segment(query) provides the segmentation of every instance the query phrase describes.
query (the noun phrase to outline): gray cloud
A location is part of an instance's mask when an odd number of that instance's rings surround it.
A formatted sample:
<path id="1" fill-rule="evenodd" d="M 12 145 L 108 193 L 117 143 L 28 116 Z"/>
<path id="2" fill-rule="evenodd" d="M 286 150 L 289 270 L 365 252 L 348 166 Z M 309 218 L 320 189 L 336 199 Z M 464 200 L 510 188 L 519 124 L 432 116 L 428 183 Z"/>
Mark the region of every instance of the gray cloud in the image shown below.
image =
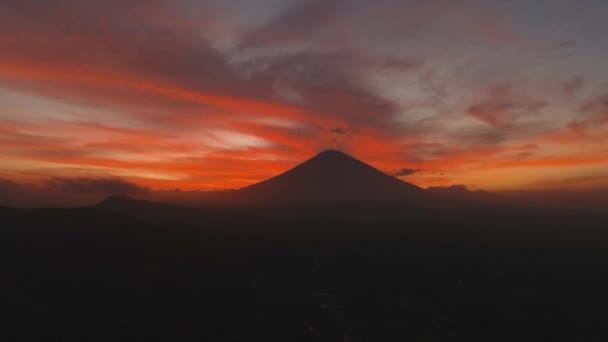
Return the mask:
<path id="1" fill-rule="evenodd" d="M 337 118 L 381 129 L 393 129 L 389 123 L 398 106 L 373 92 L 365 82 L 363 71 L 371 65 L 385 65 L 396 68 L 408 69 L 417 67 L 418 63 L 395 58 L 371 60 L 355 51 L 319 52 L 314 49 L 278 53 L 264 53 L 256 57 L 248 57 L 248 53 L 276 41 L 282 41 L 284 35 L 308 35 L 315 24 L 330 23 L 345 1 L 324 2 L 319 0 L 298 3 L 266 24 L 241 37 L 241 47 L 221 52 L 200 35 L 199 25 L 206 20 L 189 21 L 184 9 L 162 1 L 147 2 L 143 1 L 125 2 L 114 0 L 81 6 L 70 0 L 60 0 L 51 3 L 26 1 L 0 5 L 0 11 L 7 13 L 0 23 L 0 28 L 5 34 L 21 37 L 0 50 L 0 60 L 17 60 L 38 65 L 40 59 L 50 65 L 59 64 L 84 74 L 101 66 L 111 68 L 113 72 L 144 82 L 148 80 L 171 87 L 175 86 L 192 91 L 283 104 L 312 111 L 318 116 Z M 181 123 L 170 114 L 179 113 L 180 117 L 191 116 L 204 117 L 208 111 L 201 110 L 201 103 L 190 103 L 187 98 L 178 99 L 160 96 L 151 96 L 126 86 L 122 89 L 106 85 L 47 82 L 23 82 L 17 80 L 10 85 L 77 102 L 97 101 L 114 106 L 121 104 L 148 108 L 128 112 L 144 120 L 154 120 L 170 127 Z M 145 112 L 149 109 L 166 113 L 171 119 Z M 136 25 L 126 18 L 137 18 Z M 284 96 L 287 88 L 292 96 Z"/>
<path id="2" fill-rule="evenodd" d="M 594 129 L 599 128 L 607 124 L 608 124 L 608 94 L 607 94 L 590 99 L 581 106 L 580 111 L 581 115 L 576 119 L 570 122 L 568 126 L 569 128 L 578 134 L 585 135 Z"/>
<path id="3" fill-rule="evenodd" d="M 584 85 L 584 79 L 580 76 L 575 76 L 570 79 L 562 83 L 562 89 L 566 95 L 570 96 L 573 95 L 581 89 Z"/>
<path id="4" fill-rule="evenodd" d="M 374 93 L 366 84 L 362 74 L 364 69 L 368 68 L 370 61 L 363 58 L 359 60 L 356 56 L 351 55 L 348 51 L 327 53 L 307 52 L 288 53 L 277 56 L 271 56 L 261 57 L 247 62 L 239 66 L 244 70 L 249 70 L 249 79 L 251 83 L 259 85 L 270 85 L 278 83 L 285 86 L 297 94 L 301 101 L 301 107 L 325 117 L 342 119 L 354 124 L 370 126 L 374 128 L 390 131 L 394 126 L 391 121 L 398 109 L 396 104 Z M 371 61 L 372 65 L 383 61 Z"/>
<path id="5" fill-rule="evenodd" d="M 433 186 L 426 189 L 432 191 L 436 192 L 455 193 L 465 193 L 470 192 L 469 188 L 467 185 L 461 184 L 454 184 L 456 185 L 444 186 Z"/>
<path id="6" fill-rule="evenodd" d="M 140 186 L 120 179 L 109 178 L 105 179 L 83 178 L 54 178 L 48 181 L 48 187 L 52 190 L 56 190 L 87 194 L 101 194 L 124 195 L 137 195 L 149 193 L 149 189 Z"/>
<path id="7" fill-rule="evenodd" d="M 541 111 L 548 103 L 533 96 L 551 96 L 535 85 L 536 78 L 549 78 L 528 67 L 531 45 L 519 44 L 528 32 L 503 21 L 507 17 L 476 1 L 455 2 L 451 1 L 326 1 L 318 0 L 285 2 L 289 8 L 278 12 L 268 6 L 258 5 L 262 20 L 245 29 L 226 17 L 219 17 L 226 32 L 209 33 L 207 21 L 218 21 L 208 1 L 197 2 L 205 9 L 193 15 L 187 13 L 195 7 L 191 1 L 142 0 L 126 1 L 57 0 L 53 1 L 0 1 L 0 30 L 3 34 L 0 63 L 16 61 L 32 68 L 32 75 L 43 64 L 69 79 L 3 79 L 2 85 L 87 104 L 115 110 L 114 106 L 124 105 L 115 112 L 137 119 L 118 122 L 160 132 L 160 127 L 178 138 L 182 128 L 201 124 L 200 117 L 225 115 L 230 123 L 248 115 L 273 115 L 252 105 L 239 111 L 228 106 L 219 110 L 206 102 L 190 100 L 199 95 L 219 95 L 229 103 L 233 98 L 285 105 L 299 114 L 293 121 L 304 121 L 310 115 L 311 123 L 299 132 L 304 147 L 318 135 L 341 134 L 348 128 L 348 137 L 362 131 L 371 138 L 388 143 L 401 142 L 403 138 L 440 144 L 420 146 L 404 153 L 413 160 L 423 161 L 445 157 L 482 145 L 497 145 L 522 139 L 520 132 L 532 126 L 526 119 Z M 600 100 L 590 100 L 570 127 L 575 130 L 605 121 Z M 21 135 L 15 141 L 52 147 L 38 153 L 57 157 L 81 157 L 78 150 L 53 152 L 52 146 L 67 146 L 58 142 L 46 144 L 44 138 Z M 71 76 L 89 75 L 88 71 L 110 72 L 118 78 L 118 86 L 87 80 L 81 83 L 69 80 Z M 119 82 L 124 78 L 161 88 L 184 90 L 189 95 L 171 97 Z M 550 88 L 558 94 L 580 94 L 586 79 L 579 76 Z M 88 193 L 109 184 L 55 181 L 55 186 L 73 192 Z M 544 43 L 540 49 L 561 55 L 575 49 L 577 42 Z M 484 90 L 496 84 L 509 84 L 502 93 L 483 96 Z M 222 124 L 222 128 L 247 131 L 262 137 L 265 131 Z M 101 145 L 93 151 L 104 151 L 117 146 L 122 149 L 135 144 L 127 143 Z M 408 108 L 412 108 L 411 120 L 404 123 L 394 121 L 397 114 L 407 115 Z M 468 114 L 489 125 L 462 120 Z M 327 125 L 316 117 L 333 119 Z M 157 148 L 169 149 L 163 141 Z"/>
<path id="8" fill-rule="evenodd" d="M 410 71 L 418 69 L 422 67 L 424 63 L 416 60 L 398 59 L 399 58 L 389 57 L 381 64 L 384 68 L 394 69 L 402 71 Z"/>
<path id="9" fill-rule="evenodd" d="M 321 0 L 311 0 L 309 1 L 301 1 L 295 2 L 293 6 L 282 13 L 266 24 L 248 33 L 242 40 L 240 45 L 245 48 L 250 47 L 258 47 L 261 45 L 270 45 L 284 43 L 307 38 L 314 32 L 334 21 L 337 16 L 344 7 L 352 4 L 343 0 L 335 0 L 331 1 Z"/>
<path id="10" fill-rule="evenodd" d="M 153 81 L 163 84 L 205 91 L 224 92 L 257 96 L 256 88 L 243 89 L 240 79 L 227 62 L 195 29 L 184 14 L 178 11 L 177 7 L 162 1 L 123 1 L 111 0 L 102 2 L 61 0 L 51 2 L 25 1 L 0 3 L 0 31 L 7 36 L 20 37 L 5 44 L 0 51 L 0 61 L 17 61 L 39 65 L 40 60 L 49 66 L 60 65 L 85 75 L 101 67 L 128 78 Z M 81 84 L 74 86 L 64 82 L 23 82 L 16 80 L 10 86 L 27 88 L 53 96 L 63 96 L 65 100 L 83 102 L 98 101 L 115 105 L 120 103 L 132 105 L 160 108 L 170 111 L 196 110 L 200 114 L 200 104 L 192 105 L 186 101 L 146 95 L 127 86 L 120 89 L 92 84 Z"/>
<path id="11" fill-rule="evenodd" d="M 471 190 L 468 185 L 460 184 L 456 184 L 449 186 L 434 186 L 427 188 L 428 191 L 444 196 L 474 200 L 484 201 L 494 201 L 498 199 L 495 195 L 487 191 L 483 190 Z"/>
<path id="12" fill-rule="evenodd" d="M 453 156 L 465 151 L 458 147 L 453 145 L 434 142 L 432 143 L 420 142 L 408 144 L 405 147 L 407 151 L 407 161 L 413 163 L 417 163 Z"/>
<path id="13" fill-rule="evenodd" d="M 559 48 L 563 48 L 568 49 L 573 48 L 577 46 L 577 43 L 573 41 L 563 41 L 561 42 L 560 42 L 553 44 L 554 47 Z"/>
<path id="14" fill-rule="evenodd" d="M 509 139 L 512 134 L 504 130 L 498 129 L 493 126 L 483 126 L 485 127 L 464 128 L 456 131 L 450 135 L 451 138 L 463 145 L 468 147 L 475 148 L 481 145 L 484 146 L 493 146 L 500 145 Z"/>
<path id="15" fill-rule="evenodd" d="M 532 98 L 525 94 L 520 94 L 515 92 L 512 86 L 501 86 L 490 90 L 484 100 L 472 105 L 467 109 L 467 113 L 473 117 L 490 125 L 501 130 L 508 130 L 513 129 L 517 120 L 523 117 L 537 114 L 550 104 L 542 99 Z"/>
<path id="16" fill-rule="evenodd" d="M 421 169 L 401 168 L 403 169 L 395 170 L 392 173 L 391 171 L 391 175 L 395 177 L 399 177 L 408 176 L 417 173 L 425 171 Z"/>

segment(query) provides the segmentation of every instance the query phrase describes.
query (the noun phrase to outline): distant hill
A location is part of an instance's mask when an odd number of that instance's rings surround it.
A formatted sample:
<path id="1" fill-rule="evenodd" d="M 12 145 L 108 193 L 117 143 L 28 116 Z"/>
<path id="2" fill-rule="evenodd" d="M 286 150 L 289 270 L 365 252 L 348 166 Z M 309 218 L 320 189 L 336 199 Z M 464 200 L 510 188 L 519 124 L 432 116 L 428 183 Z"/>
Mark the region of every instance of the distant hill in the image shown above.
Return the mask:
<path id="1" fill-rule="evenodd" d="M 208 221 L 212 215 L 210 211 L 202 208 L 193 208 L 170 203 L 154 202 L 117 195 L 108 197 L 95 206 L 99 209 L 106 211 L 124 214 L 148 221 L 159 223 L 170 222 L 201 223 Z"/>
<path id="2" fill-rule="evenodd" d="M 425 189 L 429 192 L 445 198 L 474 201 L 480 203 L 536 208 L 574 210 L 592 212 L 608 212 L 608 189 L 579 191 L 573 190 L 514 190 L 508 191 L 490 192 L 482 190 L 469 190 L 465 185 L 454 185 L 446 187 L 432 187 Z"/>

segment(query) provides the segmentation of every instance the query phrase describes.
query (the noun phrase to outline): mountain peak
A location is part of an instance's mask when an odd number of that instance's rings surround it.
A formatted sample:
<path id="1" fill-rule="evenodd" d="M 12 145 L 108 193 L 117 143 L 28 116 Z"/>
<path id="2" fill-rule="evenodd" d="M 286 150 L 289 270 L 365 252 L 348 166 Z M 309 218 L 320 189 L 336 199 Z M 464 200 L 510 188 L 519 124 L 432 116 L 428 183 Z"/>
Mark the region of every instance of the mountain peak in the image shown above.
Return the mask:
<path id="1" fill-rule="evenodd" d="M 352 157 L 343 152 L 339 150 L 331 149 L 327 149 L 317 154 L 316 156 L 343 156 Z"/>
<path id="2" fill-rule="evenodd" d="M 307 161 L 303 162 L 305 163 L 309 161 L 316 161 L 320 160 L 331 161 L 343 161 L 347 160 L 361 162 L 357 159 L 341 151 L 333 149 L 329 149 L 321 152 L 316 155 Z"/>
<path id="3" fill-rule="evenodd" d="M 296 168 L 300 166 L 308 163 L 312 161 L 317 162 L 336 162 L 349 160 L 350 161 L 355 161 L 361 163 L 359 160 L 341 151 L 332 149 L 328 149 L 321 152 L 297 166 Z"/>
<path id="4" fill-rule="evenodd" d="M 365 202 L 382 203 L 398 199 L 409 198 L 414 194 L 422 194 L 424 190 L 389 175 L 341 151 L 330 149 L 322 152 L 280 175 L 239 190 L 235 193 L 256 201 L 279 203 L 305 202 L 314 204 L 323 203 Z"/>

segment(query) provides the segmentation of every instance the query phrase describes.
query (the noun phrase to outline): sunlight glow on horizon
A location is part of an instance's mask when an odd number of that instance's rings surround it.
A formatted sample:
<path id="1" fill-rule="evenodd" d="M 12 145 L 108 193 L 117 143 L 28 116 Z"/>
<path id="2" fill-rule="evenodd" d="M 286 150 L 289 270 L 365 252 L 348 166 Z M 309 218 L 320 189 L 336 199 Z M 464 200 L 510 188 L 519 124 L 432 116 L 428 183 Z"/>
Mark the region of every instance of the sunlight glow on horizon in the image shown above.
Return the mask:
<path id="1" fill-rule="evenodd" d="M 115 0 L 80 7 L 61 0 L 55 4 L 26 1 L 0 4 L 0 167 L 0 178 L 18 182 L 40 182 L 57 177 L 116 177 L 154 189 L 210 190 L 239 188 L 272 177 L 329 148 L 341 150 L 387 173 L 405 169 L 413 171 L 399 178 L 422 187 L 464 184 L 473 189 L 502 190 L 525 189 L 608 189 L 608 72 L 601 63 L 608 58 L 602 34 L 608 26 L 596 13 L 608 10 L 608 6 L 583 2 L 545 7 L 544 17 L 526 16 L 528 3 L 518 0 L 507 6 L 498 1 L 467 1 L 459 6 L 440 0 L 428 4 L 390 1 L 344 3 L 329 1 L 260 2 L 252 11 L 246 2 L 213 5 L 159 0 L 153 12 L 143 3 L 129 4 Z"/>

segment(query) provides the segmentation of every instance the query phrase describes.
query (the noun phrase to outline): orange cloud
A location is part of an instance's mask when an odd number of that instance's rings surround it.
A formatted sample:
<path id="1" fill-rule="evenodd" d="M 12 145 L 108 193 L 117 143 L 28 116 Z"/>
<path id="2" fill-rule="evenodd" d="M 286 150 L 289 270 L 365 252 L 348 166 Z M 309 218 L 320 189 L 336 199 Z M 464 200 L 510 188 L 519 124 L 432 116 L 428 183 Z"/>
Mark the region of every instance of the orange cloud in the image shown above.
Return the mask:
<path id="1" fill-rule="evenodd" d="M 153 188 L 209 189 L 242 187 L 284 171 L 325 148 L 342 149 L 382 170 L 426 169 L 405 179 L 419 185 L 481 184 L 485 186 L 518 186 L 541 171 L 560 170 L 574 178 L 583 166 L 599 172 L 606 166 L 606 96 L 583 99 L 594 78 L 583 74 L 557 86 L 554 94 L 531 81 L 549 78 L 525 68 L 505 70 L 501 58 L 514 65 L 547 51 L 523 51 L 540 47 L 519 30 L 508 26 L 485 6 L 433 2 L 408 5 L 407 11 L 395 11 L 395 4 L 371 3 L 350 4 L 352 16 L 344 16 L 344 2 L 297 3 L 246 29 L 254 18 L 231 21 L 215 8 L 183 7 L 159 0 L 133 3 L 109 0 L 88 9 L 62 2 L 53 5 L 26 2 L 0 4 L 0 85 L 0 97 L 6 89 L 31 97 L 17 101 L 9 94 L 0 103 L 0 175 L 39 180 L 50 177 L 115 176 Z M 446 33 L 456 41 L 470 41 L 483 46 L 454 47 L 454 55 L 441 50 Z M 379 22 L 378 32 L 362 32 L 369 22 Z M 394 49 L 406 40 L 432 42 Z M 119 12 L 130 21 L 114 19 Z"/>

